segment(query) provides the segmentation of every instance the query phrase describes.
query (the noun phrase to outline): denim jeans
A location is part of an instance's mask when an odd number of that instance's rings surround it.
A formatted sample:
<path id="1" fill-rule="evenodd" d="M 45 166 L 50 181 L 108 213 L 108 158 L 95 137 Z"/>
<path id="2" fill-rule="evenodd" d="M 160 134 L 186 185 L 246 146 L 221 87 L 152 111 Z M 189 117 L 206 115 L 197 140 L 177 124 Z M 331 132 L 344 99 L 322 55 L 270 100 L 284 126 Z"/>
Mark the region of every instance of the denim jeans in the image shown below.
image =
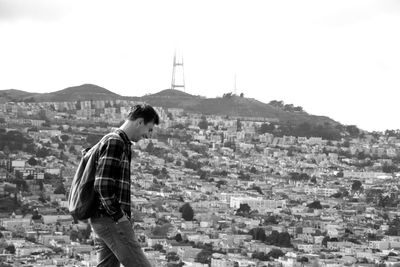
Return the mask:
<path id="1" fill-rule="evenodd" d="M 144 254 L 134 234 L 131 223 L 127 220 L 117 222 L 113 221 L 111 217 L 97 217 L 90 219 L 90 223 L 95 236 L 95 244 L 97 255 L 97 266 L 102 267 L 119 267 L 121 263 L 125 267 L 151 267 L 151 265 Z"/>

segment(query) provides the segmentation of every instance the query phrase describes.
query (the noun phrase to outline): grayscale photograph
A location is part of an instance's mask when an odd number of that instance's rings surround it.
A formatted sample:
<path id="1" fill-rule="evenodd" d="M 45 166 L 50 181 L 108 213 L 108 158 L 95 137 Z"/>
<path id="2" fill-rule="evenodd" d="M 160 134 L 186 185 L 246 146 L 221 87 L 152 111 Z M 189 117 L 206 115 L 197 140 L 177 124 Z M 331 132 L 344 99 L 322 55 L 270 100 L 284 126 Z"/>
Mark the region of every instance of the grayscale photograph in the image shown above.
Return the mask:
<path id="1" fill-rule="evenodd" d="M 399 118 L 400 80 L 400 0 L 394 0 L 228 0 L 148 0 L 0 0 L 0 267 L 297 267 L 400 267 L 400 122 Z"/>

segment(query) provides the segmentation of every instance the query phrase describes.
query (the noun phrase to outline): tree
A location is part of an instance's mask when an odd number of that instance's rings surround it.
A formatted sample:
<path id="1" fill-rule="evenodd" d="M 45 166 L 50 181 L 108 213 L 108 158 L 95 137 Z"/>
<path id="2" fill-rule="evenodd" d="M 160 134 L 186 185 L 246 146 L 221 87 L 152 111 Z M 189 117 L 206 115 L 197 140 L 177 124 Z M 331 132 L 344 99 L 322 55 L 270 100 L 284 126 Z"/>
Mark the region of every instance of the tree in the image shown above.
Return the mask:
<path id="1" fill-rule="evenodd" d="M 60 136 L 60 139 L 63 141 L 61 142 L 66 142 L 70 139 L 69 135 L 66 135 L 64 134 Z"/>
<path id="2" fill-rule="evenodd" d="M 166 256 L 166 258 L 168 262 L 175 261 L 179 261 L 180 258 L 179 257 L 176 252 L 168 252 Z"/>
<path id="3" fill-rule="evenodd" d="M 236 212 L 236 214 L 249 214 L 251 209 L 249 205 L 246 203 L 241 203 L 239 208 Z"/>
<path id="4" fill-rule="evenodd" d="M 183 240 L 181 234 L 179 233 L 177 234 L 176 234 L 174 239 L 178 242 L 181 242 Z"/>
<path id="5" fill-rule="evenodd" d="M 300 258 L 296 260 L 299 262 L 304 263 L 308 263 L 309 261 L 307 257 L 303 256 Z"/>
<path id="6" fill-rule="evenodd" d="M 281 232 L 283 233 L 279 233 L 279 239 L 278 246 L 283 247 L 292 247 L 291 240 L 289 233 L 285 232 Z"/>
<path id="7" fill-rule="evenodd" d="M 250 236 L 251 234 L 254 241 L 255 240 L 259 240 L 263 242 L 266 240 L 266 236 L 265 231 L 263 228 L 254 228 L 249 231 Z"/>
<path id="8" fill-rule="evenodd" d="M 293 111 L 298 112 L 303 112 L 303 110 L 304 112 L 303 107 L 299 106 L 297 106 L 293 108 Z"/>
<path id="9" fill-rule="evenodd" d="M 168 176 L 168 172 L 166 168 L 164 166 L 161 171 L 161 174 L 165 177 L 167 177 Z"/>
<path id="10" fill-rule="evenodd" d="M 358 137 L 360 133 L 360 130 L 354 125 L 349 125 L 345 126 L 346 131 L 348 132 L 350 136 L 354 137 Z"/>
<path id="11" fill-rule="evenodd" d="M 283 256 L 286 254 L 284 253 L 279 249 L 273 249 L 267 254 L 270 258 L 271 257 L 275 259 L 279 259 L 278 258 Z"/>
<path id="12" fill-rule="evenodd" d="M 153 249 L 157 251 L 160 251 L 164 250 L 163 245 L 159 244 L 156 244 L 152 246 Z"/>
<path id="13" fill-rule="evenodd" d="M 79 235 L 78 231 L 74 230 L 73 229 L 70 233 L 70 240 L 74 242 L 76 242 L 78 240 L 79 236 Z"/>
<path id="14" fill-rule="evenodd" d="M 71 145 L 69 149 L 69 152 L 73 154 L 76 153 L 76 150 L 74 145 Z"/>
<path id="15" fill-rule="evenodd" d="M 153 142 L 149 142 L 145 150 L 146 152 L 151 153 L 154 151 L 154 146 Z"/>
<path id="16" fill-rule="evenodd" d="M 344 177 L 344 175 L 343 171 L 339 171 L 336 175 L 336 177 L 340 177 L 338 178 Z"/>
<path id="17" fill-rule="evenodd" d="M 382 167 L 382 171 L 386 173 L 391 173 L 400 171 L 399 170 L 399 168 L 398 167 L 394 165 L 384 164 Z"/>
<path id="18" fill-rule="evenodd" d="M 250 168 L 250 172 L 254 174 L 258 173 L 257 172 L 257 169 L 253 166 Z"/>
<path id="19" fill-rule="evenodd" d="M 57 254 L 63 252 L 63 249 L 60 247 L 54 247 L 52 248 L 54 252 L 55 253 Z"/>
<path id="20" fill-rule="evenodd" d="M 353 192 L 358 191 L 362 191 L 362 184 L 359 180 L 355 180 L 352 185 L 352 190 Z"/>
<path id="21" fill-rule="evenodd" d="M 13 183 L 16 184 L 17 188 L 17 190 L 19 190 L 27 192 L 29 191 L 29 187 L 26 181 L 21 178 L 17 178 L 13 180 Z M 20 172 L 16 172 L 16 174 L 18 173 Z"/>
<path id="22" fill-rule="evenodd" d="M 264 195 L 264 194 L 261 188 L 258 186 L 253 185 L 252 189 L 257 191 L 259 194 Z"/>
<path id="23" fill-rule="evenodd" d="M 203 119 L 198 123 L 198 127 L 201 129 L 206 130 L 208 129 L 208 123 L 206 119 L 205 118 Z"/>
<path id="24" fill-rule="evenodd" d="M 36 156 L 41 158 L 45 158 L 45 157 L 49 156 L 50 152 L 50 150 L 44 147 L 41 148 L 37 150 L 39 151 L 36 152 Z"/>
<path id="25" fill-rule="evenodd" d="M 343 197 L 341 192 L 338 192 L 333 194 L 329 197 L 336 198 L 339 199 L 337 198 L 342 198 Z"/>
<path id="26" fill-rule="evenodd" d="M 31 219 L 34 220 L 41 220 L 42 218 L 42 214 L 41 216 L 36 208 L 33 212 Z"/>
<path id="27" fill-rule="evenodd" d="M 239 180 L 248 181 L 252 180 L 251 179 L 250 175 L 247 173 L 242 172 L 244 171 L 240 171 L 238 177 Z"/>
<path id="28" fill-rule="evenodd" d="M 294 105 L 292 104 L 285 104 L 284 106 L 284 110 L 288 112 L 293 112 L 294 110 Z"/>
<path id="29" fill-rule="evenodd" d="M 61 184 L 55 189 L 54 194 L 66 194 L 66 190 L 63 184 Z"/>
<path id="30" fill-rule="evenodd" d="M 277 217 L 278 216 L 269 215 L 271 216 L 268 216 L 264 217 L 264 225 L 273 224 L 278 224 Z"/>
<path id="31" fill-rule="evenodd" d="M 273 106 L 277 108 L 283 108 L 284 106 L 284 102 L 282 101 L 273 100 L 268 103 L 268 104 Z"/>
<path id="32" fill-rule="evenodd" d="M 189 161 L 185 161 L 185 168 L 192 169 L 196 171 L 200 169 L 201 168 L 201 164 L 199 162 L 192 160 L 187 160 Z"/>
<path id="33" fill-rule="evenodd" d="M 270 257 L 268 255 L 263 252 L 254 252 L 252 255 L 253 260 L 254 259 L 257 259 L 261 261 L 270 261 Z"/>
<path id="34" fill-rule="evenodd" d="M 317 209 L 322 209 L 322 205 L 321 205 L 319 200 L 315 200 L 315 201 L 307 205 L 308 208 Z"/>
<path id="35" fill-rule="evenodd" d="M 4 249 L 7 251 L 11 254 L 15 254 L 15 252 L 16 250 L 14 245 L 12 244 L 10 245 L 9 245 Z"/>
<path id="36" fill-rule="evenodd" d="M 195 259 L 196 262 L 200 262 L 201 263 L 210 265 L 211 263 L 212 250 L 206 249 L 204 249 L 200 252 L 199 252 Z"/>
<path id="37" fill-rule="evenodd" d="M 266 238 L 265 242 L 270 245 L 273 245 L 281 247 L 292 247 L 291 240 L 290 242 L 290 237 L 289 233 L 285 232 L 279 233 L 279 232 L 275 230 L 273 231 L 272 231 L 270 235 L 266 237 Z"/>
<path id="38" fill-rule="evenodd" d="M 219 188 L 221 188 L 222 185 L 226 185 L 228 183 L 224 180 L 219 180 L 215 186 Z"/>
<path id="39" fill-rule="evenodd" d="M 27 162 L 28 164 L 32 166 L 36 166 L 37 164 L 37 160 L 33 157 L 31 157 Z"/>
<path id="40" fill-rule="evenodd" d="M 27 236 L 29 237 L 25 237 L 25 240 L 30 242 L 35 243 L 36 241 L 35 237 Z"/>
<path id="41" fill-rule="evenodd" d="M 240 131 L 242 131 L 242 124 L 240 120 L 238 118 L 237 120 L 237 129 L 238 133 Z"/>
<path id="42" fill-rule="evenodd" d="M 158 176 L 160 174 L 160 170 L 157 168 L 156 168 L 152 171 L 152 175 L 154 176 Z"/>
<path id="43" fill-rule="evenodd" d="M 200 180 L 207 180 L 208 176 L 206 171 L 200 170 L 199 169 L 198 173 L 200 176 Z"/>
<path id="44" fill-rule="evenodd" d="M 275 130 L 275 125 L 271 123 L 263 123 L 260 128 L 259 131 L 260 134 L 271 133 Z"/>
<path id="45" fill-rule="evenodd" d="M 233 94 L 234 93 L 230 92 L 228 93 L 224 93 L 222 97 L 225 98 L 229 99 L 232 98 Z"/>
<path id="46" fill-rule="evenodd" d="M 394 236 L 399 236 L 400 234 L 400 219 L 399 217 L 395 217 L 389 224 L 389 229 L 386 233 L 387 235 Z"/>
<path id="47" fill-rule="evenodd" d="M 331 240 L 330 239 L 328 236 L 325 236 L 322 241 L 321 244 L 325 247 L 327 247 L 327 242 Z"/>
<path id="48" fill-rule="evenodd" d="M 182 214 L 182 218 L 186 220 L 184 221 L 192 221 L 194 216 L 194 212 L 192 208 L 189 203 L 185 203 L 179 210 Z"/>
<path id="49" fill-rule="evenodd" d="M 153 230 L 152 233 L 154 236 L 167 237 L 168 232 L 169 232 L 172 227 L 173 226 L 169 223 L 165 223 L 160 226 L 156 226 Z"/>

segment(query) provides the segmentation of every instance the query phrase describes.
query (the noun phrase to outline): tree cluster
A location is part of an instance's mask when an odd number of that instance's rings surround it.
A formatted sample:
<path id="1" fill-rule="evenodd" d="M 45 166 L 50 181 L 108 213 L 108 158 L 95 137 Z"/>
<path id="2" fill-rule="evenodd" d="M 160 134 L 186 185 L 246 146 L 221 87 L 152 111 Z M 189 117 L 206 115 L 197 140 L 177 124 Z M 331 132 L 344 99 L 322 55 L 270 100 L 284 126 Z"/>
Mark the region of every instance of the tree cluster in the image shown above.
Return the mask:
<path id="1" fill-rule="evenodd" d="M 292 172 L 290 173 L 289 174 L 289 179 L 293 181 L 306 181 L 311 180 L 311 178 L 308 174 L 304 173 Z"/>
<path id="2" fill-rule="evenodd" d="M 273 100 L 269 102 L 269 105 L 274 106 L 272 107 L 278 108 L 285 111 L 290 112 L 304 112 L 303 108 L 300 106 L 295 106 L 292 104 L 286 104 L 282 101 Z"/>
<path id="3" fill-rule="evenodd" d="M 6 153 L 6 154 L 12 151 L 17 151 L 21 150 L 30 153 L 34 153 L 35 149 L 35 146 L 32 139 L 26 136 L 21 132 L 12 130 L 13 131 L 4 132 L 6 131 L 0 131 L 0 151 L 2 151 Z"/>
<path id="4" fill-rule="evenodd" d="M 288 122 L 284 124 L 268 123 L 270 124 L 262 124 L 259 130 L 259 134 L 269 133 L 279 137 L 285 136 L 308 137 L 320 137 L 324 139 L 331 140 L 339 140 L 341 137 L 341 130 L 327 122 L 322 125 L 318 124 L 319 125 L 308 123 L 310 122 L 305 122 L 298 124 Z"/>
<path id="5" fill-rule="evenodd" d="M 235 94 L 231 92 L 227 93 L 224 93 L 222 97 L 222 98 L 229 99 L 233 97 L 234 95 L 235 97 Z"/>
<path id="6" fill-rule="evenodd" d="M 272 249 L 271 251 L 267 253 L 261 252 L 256 252 L 252 254 L 252 258 L 257 259 L 261 261 L 269 261 L 273 260 L 270 258 L 276 259 L 285 255 L 280 249 Z"/>

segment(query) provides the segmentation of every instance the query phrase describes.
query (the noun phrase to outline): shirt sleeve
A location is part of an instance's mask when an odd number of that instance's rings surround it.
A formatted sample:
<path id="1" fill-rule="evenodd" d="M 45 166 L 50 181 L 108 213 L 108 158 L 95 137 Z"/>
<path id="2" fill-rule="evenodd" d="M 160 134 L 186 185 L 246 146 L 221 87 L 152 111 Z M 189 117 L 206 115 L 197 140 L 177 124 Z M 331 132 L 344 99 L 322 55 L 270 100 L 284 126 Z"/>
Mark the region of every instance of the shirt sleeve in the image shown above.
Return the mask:
<path id="1" fill-rule="evenodd" d="M 121 179 L 121 160 L 124 148 L 124 144 L 121 140 L 115 139 L 108 139 L 104 144 L 99 147 L 99 156 L 98 160 L 94 185 L 94 189 L 98 194 L 100 200 L 106 211 L 109 215 L 115 219 L 117 219 L 123 215 L 119 202 L 116 198 L 115 190 L 116 190 L 115 184 L 116 180 Z"/>

